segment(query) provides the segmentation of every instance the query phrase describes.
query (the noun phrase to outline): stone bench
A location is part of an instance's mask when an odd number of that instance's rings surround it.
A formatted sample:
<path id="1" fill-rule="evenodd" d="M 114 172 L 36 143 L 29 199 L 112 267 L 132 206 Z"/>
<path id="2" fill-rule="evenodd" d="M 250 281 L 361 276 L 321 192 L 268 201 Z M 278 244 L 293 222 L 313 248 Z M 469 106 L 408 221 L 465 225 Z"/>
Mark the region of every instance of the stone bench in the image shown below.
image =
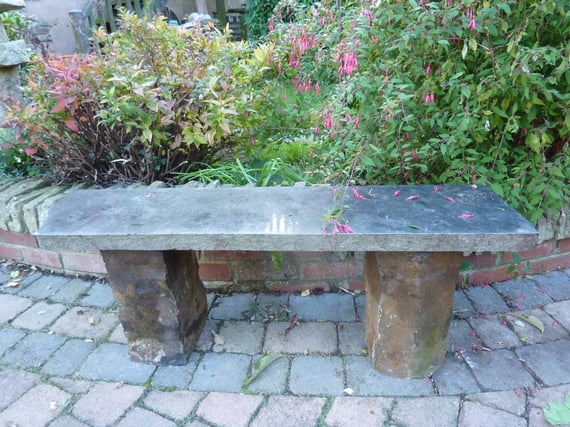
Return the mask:
<path id="1" fill-rule="evenodd" d="M 355 198 L 349 189 L 344 216 L 352 229 L 351 233 L 323 233 L 323 219 L 334 204 L 332 187 L 212 188 L 127 189 L 76 190 L 54 205 L 36 236 L 42 247 L 57 250 L 100 250 L 120 309 L 119 316 L 128 339 L 131 358 L 141 362 L 159 364 L 184 364 L 204 325 L 207 309 L 205 291 L 199 278 L 196 250 L 304 251 L 365 251 L 365 277 L 367 289 L 365 331 L 370 360 L 377 371 L 396 377 L 422 377 L 436 370 L 444 360 L 457 280 L 463 253 L 477 251 L 516 251 L 529 249 L 537 243 L 537 232 L 525 219 L 487 188 L 464 185 L 440 186 L 383 186 L 359 187 L 358 191 L 365 199 Z"/>

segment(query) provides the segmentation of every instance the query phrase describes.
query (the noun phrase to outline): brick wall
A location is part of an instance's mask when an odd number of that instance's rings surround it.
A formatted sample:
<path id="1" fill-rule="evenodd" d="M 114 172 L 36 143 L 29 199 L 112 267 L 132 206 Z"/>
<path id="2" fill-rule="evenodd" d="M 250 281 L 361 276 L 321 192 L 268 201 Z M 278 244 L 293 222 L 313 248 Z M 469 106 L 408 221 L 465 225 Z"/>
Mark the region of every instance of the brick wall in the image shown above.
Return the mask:
<path id="1" fill-rule="evenodd" d="M 297 252 L 272 253 L 268 252 L 234 251 L 208 251 L 199 253 L 200 275 L 208 288 L 216 288 L 237 287 L 243 289 L 264 289 L 278 291 L 295 291 L 318 288 L 326 291 L 340 287 L 351 290 L 364 289 L 363 268 L 363 254 L 359 252 L 341 253 Z M 48 251 L 39 247 L 35 237 L 29 234 L 10 231 L 0 229 L 0 257 L 34 265 L 54 271 L 75 274 L 105 275 L 105 266 L 98 252 L 81 253 Z M 551 240 L 540 243 L 533 250 L 518 253 L 521 263 L 515 267 L 519 275 L 533 274 L 560 269 L 570 268 L 570 238 L 559 240 Z M 509 269 L 515 261 L 511 252 L 494 254 L 488 253 L 466 256 L 464 259 L 467 269 L 460 280 L 470 284 L 477 283 L 502 281 L 514 277 L 515 273 Z"/>

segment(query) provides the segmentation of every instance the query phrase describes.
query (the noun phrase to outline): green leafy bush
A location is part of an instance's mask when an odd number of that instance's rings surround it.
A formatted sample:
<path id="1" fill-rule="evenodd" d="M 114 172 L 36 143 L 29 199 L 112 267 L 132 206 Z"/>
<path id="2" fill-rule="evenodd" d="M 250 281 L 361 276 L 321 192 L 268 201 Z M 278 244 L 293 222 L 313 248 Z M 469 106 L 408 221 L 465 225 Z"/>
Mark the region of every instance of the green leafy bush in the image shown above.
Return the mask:
<path id="1" fill-rule="evenodd" d="M 9 11 L 0 14 L 0 19 L 4 27 L 9 40 L 16 40 L 24 38 L 24 34 L 26 29 L 30 27 L 31 23 L 30 19 L 24 15 L 18 12 L 14 11 Z"/>
<path id="2" fill-rule="evenodd" d="M 313 7 L 305 20 L 292 23 L 277 20 L 269 39 L 276 45 L 273 61 L 302 86 L 334 65 L 338 84 L 316 126 L 327 136 L 321 154 L 332 179 L 374 183 L 461 183 L 486 184 L 534 222 L 546 214 L 556 214 L 570 201 L 570 3 L 546 0 L 517 1 L 385 1 L 366 6 L 359 4 L 342 9 L 342 20 L 333 14 L 334 4 L 329 1 Z"/>
<path id="3" fill-rule="evenodd" d="M 101 47 L 100 55 L 37 58 L 31 65 L 25 87 L 25 103 L 12 109 L 8 123 L 17 130 L 20 143 L 37 161 L 50 167 L 59 182 L 82 181 L 104 184 L 120 181 L 138 181 L 173 180 L 173 173 L 196 163 L 207 162 L 224 150 L 250 140 L 247 131 L 255 103 L 251 87 L 260 81 L 264 71 L 263 56 L 256 55 L 245 45 L 230 42 L 226 36 L 198 26 L 183 30 L 169 26 L 159 17 L 149 21 L 126 13 L 122 19 L 121 30 L 109 35 L 101 31 L 96 34 L 96 41 Z"/>

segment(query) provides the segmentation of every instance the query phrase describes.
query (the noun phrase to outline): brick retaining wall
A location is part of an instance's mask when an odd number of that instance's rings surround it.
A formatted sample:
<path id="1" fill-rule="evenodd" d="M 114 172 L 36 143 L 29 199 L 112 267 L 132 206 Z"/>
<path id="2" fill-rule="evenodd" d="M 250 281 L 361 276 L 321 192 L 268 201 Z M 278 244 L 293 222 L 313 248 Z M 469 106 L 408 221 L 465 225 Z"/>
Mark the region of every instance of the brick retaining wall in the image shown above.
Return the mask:
<path id="1" fill-rule="evenodd" d="M 209 288 L 239 287 L 243 289 L 265 289 L 279 291 L 296 291 L 312 288 L 319 288 L 326 291 L 338 287 L 354 290 L 364 288 L 363 267 L 363 253 L 357 252 L 326 253 L 314 252 L 287 252 L 275 254 L 268 252 L 240 251 L 206 251 L 199 254 L 201 278 Z M 98 251 L 84 253 L 66 252 L 54 252 L 41 248 L 33 235 L 51 205 L 68 190 L 50 187 L 38 180 L 16 180 L 12 183 L 0 182 L 0 258 L 5 258 L 59 272 L 70 274 L 105 275 L 105 266 Z M 570 268 L 570 227 L 566 223 L 566 213 L 562 213 L 556 224 L 539 224 L 541 242 L 532 250 L 518 254 L 521 264 L 515 267 L 519 275 Z M 463 271 L 462 282 L 467 284 L 502 281 L 511 278 L 516 274 L 509 270 L 514 262 L 512 253 L 485 253 L 464 257 L 465 265 L 470 267 Z"/>

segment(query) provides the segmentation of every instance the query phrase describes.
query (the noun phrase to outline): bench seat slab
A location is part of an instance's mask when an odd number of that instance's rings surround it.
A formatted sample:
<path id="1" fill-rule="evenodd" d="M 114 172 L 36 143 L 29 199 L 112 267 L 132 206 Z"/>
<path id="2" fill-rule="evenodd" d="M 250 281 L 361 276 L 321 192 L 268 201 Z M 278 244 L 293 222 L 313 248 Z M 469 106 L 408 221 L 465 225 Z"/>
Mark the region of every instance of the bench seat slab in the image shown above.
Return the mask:
<path id="1" fill-rule="evenodd" d="M 421 378 L 434 372 L 443 364 L 447 348 L 447 335 L 452 316 L 455 284 L 458 278 L 462 254 L 453 252 L 368 252 L 365 255 L 365 276 L 367 289 L 365 333 L 370 359 L 375 369 L 381 373 L 394 377 L 405 378 Z"/>
<path id="2" fill-rule="evenodd" d="M 134 361 L 159 365 L 184 365 L 200 334 L 206 319 L 207 310 L 206 293 L 198 275 L 198 262 L 194 251 L 113 251 L 101 251 L 115 298 L 119 305 L 119 317 L 128 340 L 130 357 Z"/>

